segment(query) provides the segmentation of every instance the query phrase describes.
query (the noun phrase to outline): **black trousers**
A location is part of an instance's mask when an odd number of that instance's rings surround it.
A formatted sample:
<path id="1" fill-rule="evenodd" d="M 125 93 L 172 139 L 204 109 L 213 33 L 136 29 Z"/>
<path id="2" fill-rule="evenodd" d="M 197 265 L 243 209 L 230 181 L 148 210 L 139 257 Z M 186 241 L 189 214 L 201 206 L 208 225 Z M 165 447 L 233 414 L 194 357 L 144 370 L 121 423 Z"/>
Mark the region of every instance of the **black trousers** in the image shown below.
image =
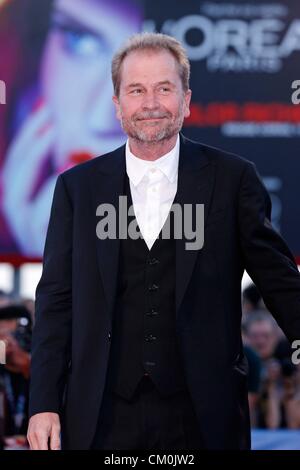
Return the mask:
<path id="1" fill-rule="evenodd" d="M 204 446 L 191 399 L 187 390 L 178 392 L 170 396 L 162 396 L 149 377 L 144 376 L 130 401 L 127 400 L 106 388 L 98 420 L 97 428 L 91 449 L 120 450 L 151 450 L 204 449 Z"/>

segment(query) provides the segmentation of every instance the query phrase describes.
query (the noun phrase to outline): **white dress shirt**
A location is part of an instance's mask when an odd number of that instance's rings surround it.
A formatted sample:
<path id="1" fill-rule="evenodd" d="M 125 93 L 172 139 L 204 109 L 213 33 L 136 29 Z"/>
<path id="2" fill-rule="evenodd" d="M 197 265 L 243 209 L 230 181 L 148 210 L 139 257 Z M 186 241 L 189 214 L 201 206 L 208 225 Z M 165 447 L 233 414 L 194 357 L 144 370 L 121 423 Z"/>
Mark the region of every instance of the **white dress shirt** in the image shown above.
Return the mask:
<path id="1" fill-rule="evenodd" d="M 126 143 L 126 170 L 129 180 L 134 212 L 139 227 L 142 235 L 149 249 L 150 250 L 158 236 L 167 218 L 177 191 L 179 152 L 180 139 L 178 134 L 176 143 L 171 151 L 154 161 L 148 161 L 137 157 L 130 151 L 128 139 Z"/>

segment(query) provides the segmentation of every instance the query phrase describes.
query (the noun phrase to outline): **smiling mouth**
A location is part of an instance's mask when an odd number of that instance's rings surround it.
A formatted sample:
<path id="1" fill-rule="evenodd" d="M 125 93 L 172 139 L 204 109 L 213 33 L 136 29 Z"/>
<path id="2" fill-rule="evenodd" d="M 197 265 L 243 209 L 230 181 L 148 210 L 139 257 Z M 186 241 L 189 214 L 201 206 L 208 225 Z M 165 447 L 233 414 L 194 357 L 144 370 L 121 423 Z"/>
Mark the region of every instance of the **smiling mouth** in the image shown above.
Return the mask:
<path id="1" fill-rule="evenodd" d="M 165 119 L 164 117 L 160 117 L 158 118 L 151 118 L 139 119 L 139 121 L 155 121 Z"/>

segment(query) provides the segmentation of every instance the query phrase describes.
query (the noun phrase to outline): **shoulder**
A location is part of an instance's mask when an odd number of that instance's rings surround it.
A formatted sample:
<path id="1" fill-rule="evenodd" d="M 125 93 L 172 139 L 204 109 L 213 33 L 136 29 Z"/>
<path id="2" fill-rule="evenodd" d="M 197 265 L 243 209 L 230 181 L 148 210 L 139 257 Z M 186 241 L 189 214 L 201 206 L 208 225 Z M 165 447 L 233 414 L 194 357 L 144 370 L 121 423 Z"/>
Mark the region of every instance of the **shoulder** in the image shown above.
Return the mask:
<path id="1" fill-rule="evenodd" d="M 182 144 L 188 153 L 192 153 L 199 156 L 201 155 L 205 157 L 208 163 L 215 165 L 219 171 L 225 172 L 224 177 L 227 173 L 232 175 L 236 173 L 241 176 L 247 168 L 251 167 L 255 167 L 254 163 L 242 156 L 224 149 L 216 147 L 200 142 L 195 141 L 187 138 L 185 136 L 181 136 L 182 140 L 181 139 Z"/>

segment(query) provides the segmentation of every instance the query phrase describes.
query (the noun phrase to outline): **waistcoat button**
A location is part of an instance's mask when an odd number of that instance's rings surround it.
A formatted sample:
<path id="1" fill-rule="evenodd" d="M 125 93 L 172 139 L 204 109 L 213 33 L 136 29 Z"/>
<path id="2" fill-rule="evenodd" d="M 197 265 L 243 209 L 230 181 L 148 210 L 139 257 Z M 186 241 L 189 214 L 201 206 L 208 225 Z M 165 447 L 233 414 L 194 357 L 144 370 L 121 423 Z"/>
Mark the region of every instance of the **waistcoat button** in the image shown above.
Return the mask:
<path id="1" fill-rule="evenodd" d="M 149 334 L 145 336 L 145 341 L 150 342 L 152 342 L 156 340 L 156 336 L 152 335 L 153 334 Z"/>

